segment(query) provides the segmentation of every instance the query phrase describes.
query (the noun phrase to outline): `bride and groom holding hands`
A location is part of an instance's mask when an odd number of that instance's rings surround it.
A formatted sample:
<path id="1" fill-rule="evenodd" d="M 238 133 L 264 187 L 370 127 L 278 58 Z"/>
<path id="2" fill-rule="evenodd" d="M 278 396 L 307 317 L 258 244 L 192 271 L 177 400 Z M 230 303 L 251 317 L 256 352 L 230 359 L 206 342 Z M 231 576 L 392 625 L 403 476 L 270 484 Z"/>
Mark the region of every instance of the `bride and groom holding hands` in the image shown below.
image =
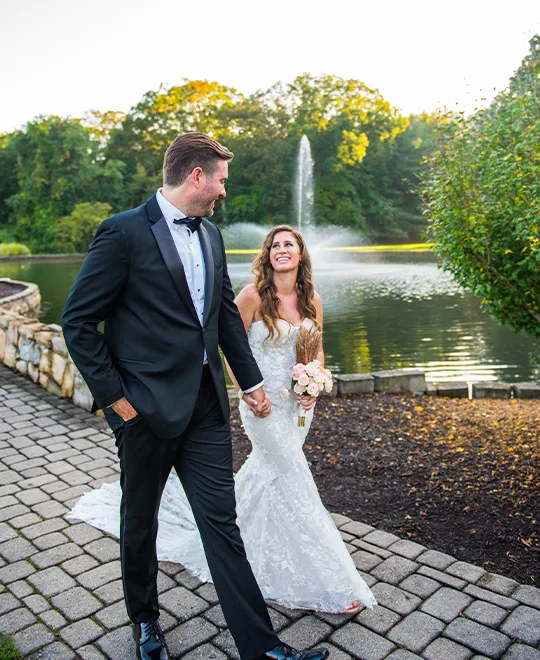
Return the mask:
<path id="1" fill-rule="evenodd" d="M 325 648 L 299 652 L 281 641 L 273 629 L 264 599 L 287 606 L 329 612 L 355 612 L 360 605 L 375 606 L 375 599 L 357 571 L 335 525 L 322 504 L 302 449 L 312 416 L 315 397 L 304 396 L 299 400 L 307 415 L 306 426 L 298 426 L 296 397 L 285 397 L 296 361 L 296 340 L 300 326 L 312 323 L 322 328 L 322 303 L 312 284 L 310 257 L 300 233 L 285 225 L 275 227 L 267 234 L 253 267 L 256 281 L 243 289 L 235 300 L 227 270 L 224 245 L 219 229 L 209 221 L 216 201 L 224 197 L 231 152 L 210 137 L 195 132 L 177 136 L 164 155 L 164 186 L 142 206 L 113 216 L 101 224 L 67 301 L 62 318 L 65 339 L 71 355 L 114 432 L 121 466 L 120 482 L 85 494 L 70 515 L 119 536 L 124 594 L 128 615 L 133 623 L 137 657 L 146 660 L 164 660 L 170 657 L 160 625 L 157 587 L 158 559 L 179 562 L 200 579 L 214 583 L 223 613 L 242 660 L 322 660 L 330 655 Z M 237 475 L 233 476 L 229 404 L 218 346 L 222 349 L 230 375 L 241 394 L 240 415 L 253 450 Z M 323 362 L 322 344 L 317 358 Z M 97 327 L 105 321 L 103 334 Z"/>

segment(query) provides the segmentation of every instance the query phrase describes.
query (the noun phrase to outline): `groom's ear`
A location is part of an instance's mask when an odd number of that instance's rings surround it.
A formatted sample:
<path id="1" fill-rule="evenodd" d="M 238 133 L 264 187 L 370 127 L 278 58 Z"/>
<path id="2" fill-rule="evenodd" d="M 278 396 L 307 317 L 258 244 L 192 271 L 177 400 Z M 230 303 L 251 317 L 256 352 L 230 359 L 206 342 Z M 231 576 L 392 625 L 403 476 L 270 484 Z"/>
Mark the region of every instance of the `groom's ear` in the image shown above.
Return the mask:
<path id="1" fill-rule="evenodd" d="M 203 169 L 200 167 L 195 167 L 192 171 L 189 178 L 193 185 L 198 189 L 200 188 L 204 180 L 205 175 Z"/>

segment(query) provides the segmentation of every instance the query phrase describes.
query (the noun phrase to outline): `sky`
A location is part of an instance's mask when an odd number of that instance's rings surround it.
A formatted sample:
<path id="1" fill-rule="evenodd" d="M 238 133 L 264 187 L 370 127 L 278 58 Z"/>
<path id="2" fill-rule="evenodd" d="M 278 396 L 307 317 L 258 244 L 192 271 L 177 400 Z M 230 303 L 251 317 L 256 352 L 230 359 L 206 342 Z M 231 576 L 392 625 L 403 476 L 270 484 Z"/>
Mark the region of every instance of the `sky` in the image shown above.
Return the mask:
<path id="1" fill-rule="evenodd" d="M 379 90 L 388 101 L 405 113 L 431 111 L 439 107 L 459 108 L 469 112 L 501 91 L 528 51 L 528 40 L 540 30 L 540 0 L 455 0 L 445 3 L 420 0 L 334 0 L 273 0 L 269 3 L 256 0 L 93 0 L 0 0 L 0 132 L 14 131 L 38 115 L 83 116 L 89 109 L 127 111 L 149 90 L 182 83 L 182 78 L 213 80 L 247 94 L 269 87 L 279 81 L 289 82 L 302 73 L 353 78 Z"/>

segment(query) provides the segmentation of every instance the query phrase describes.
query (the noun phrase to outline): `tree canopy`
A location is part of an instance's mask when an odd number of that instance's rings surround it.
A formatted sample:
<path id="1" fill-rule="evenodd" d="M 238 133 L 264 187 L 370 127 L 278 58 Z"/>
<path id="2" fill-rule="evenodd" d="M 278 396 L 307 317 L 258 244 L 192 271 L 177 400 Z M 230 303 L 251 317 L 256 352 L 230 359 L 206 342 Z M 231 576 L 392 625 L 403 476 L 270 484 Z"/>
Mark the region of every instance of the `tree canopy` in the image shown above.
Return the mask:
<path id="1" fill-rule="evenodd" d="M 500 322 L 540 339 L 540 35 L 530 41 L 530 52 L 510 81 L 507 89 L 498 95 L 490 106 L 467 118 L 462 115 L 449 115 L 441 128 L 438 148 L 431 158 L 425 184 L 426 210 L 431 235 L 436 243 L 443 267 L 452 273 L 458 282 L 480 296 L 483 308 Z"/>
<path id="2" fill-rule="evenodd" d="M 90 226 L 95 220 L 96 203 L 109 205 L 113 213 L 142 203 L 160 186 L 163 155 L 169 143 L 182 131 L 201 131 L 211 135 L 236 153 L 231 165 L 226 203 L 218 207 L 214 219 L 220 225 L 244 222 L 271 224 L 294 222 L 293 197 L 295 164 L 300 139 L 304 133 L 310 140 L 315 166 L 315 224 L 338 224 L 356 229 L 370 240 L 418 240 L 425 225 L 415 187 L 426 155 L 430 153 L 437 119 L 427 115 L 404 117 L 377 91 L 357 81 L 327 75 L 318 77 L 303 74 L 289 84 L 278 83 L 269 89 L 248 96 L 216 82 L 184 80 L 178 85 L 147 92 L 128 113 L 89 111 L 83 118 L 37 117 L 20 131 L 0 136 L 0 240 L 20 240 L 37 252 L 63 251 L 76 244 L 62 239 L 60 228 L 78 205 L 86 204 Z"/>

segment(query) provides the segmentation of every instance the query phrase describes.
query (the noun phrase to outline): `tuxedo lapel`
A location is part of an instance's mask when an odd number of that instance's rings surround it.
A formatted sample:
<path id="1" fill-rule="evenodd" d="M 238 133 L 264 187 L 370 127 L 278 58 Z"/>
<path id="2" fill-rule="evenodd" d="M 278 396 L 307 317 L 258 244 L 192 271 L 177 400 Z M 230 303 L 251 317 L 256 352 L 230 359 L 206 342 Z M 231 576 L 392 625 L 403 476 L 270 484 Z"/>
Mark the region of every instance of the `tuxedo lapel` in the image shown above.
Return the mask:
<path id="1" fill-rule="evenodd" d="M 191 297 L 185 274 L 184 267 L 177 250 L 169 229 L 167 222 L 163 216 L 161 219 L 153 223 L 151 228 L 166 266 L 170 274 L 176 289 L 192 315 L 199 324 L 200 322 Z"/>
<path id="2" fill-rule="evenodd" d="M 208 232 L 201 222 L 198 230 L 198 234 L 205 265 L 205 295 L 203 321 L 203 325 L 205 324 L 208 318 L 212 302 L 214 283 L 214 265 L 213 254 L 210 242 L 210 238 Z"/>

